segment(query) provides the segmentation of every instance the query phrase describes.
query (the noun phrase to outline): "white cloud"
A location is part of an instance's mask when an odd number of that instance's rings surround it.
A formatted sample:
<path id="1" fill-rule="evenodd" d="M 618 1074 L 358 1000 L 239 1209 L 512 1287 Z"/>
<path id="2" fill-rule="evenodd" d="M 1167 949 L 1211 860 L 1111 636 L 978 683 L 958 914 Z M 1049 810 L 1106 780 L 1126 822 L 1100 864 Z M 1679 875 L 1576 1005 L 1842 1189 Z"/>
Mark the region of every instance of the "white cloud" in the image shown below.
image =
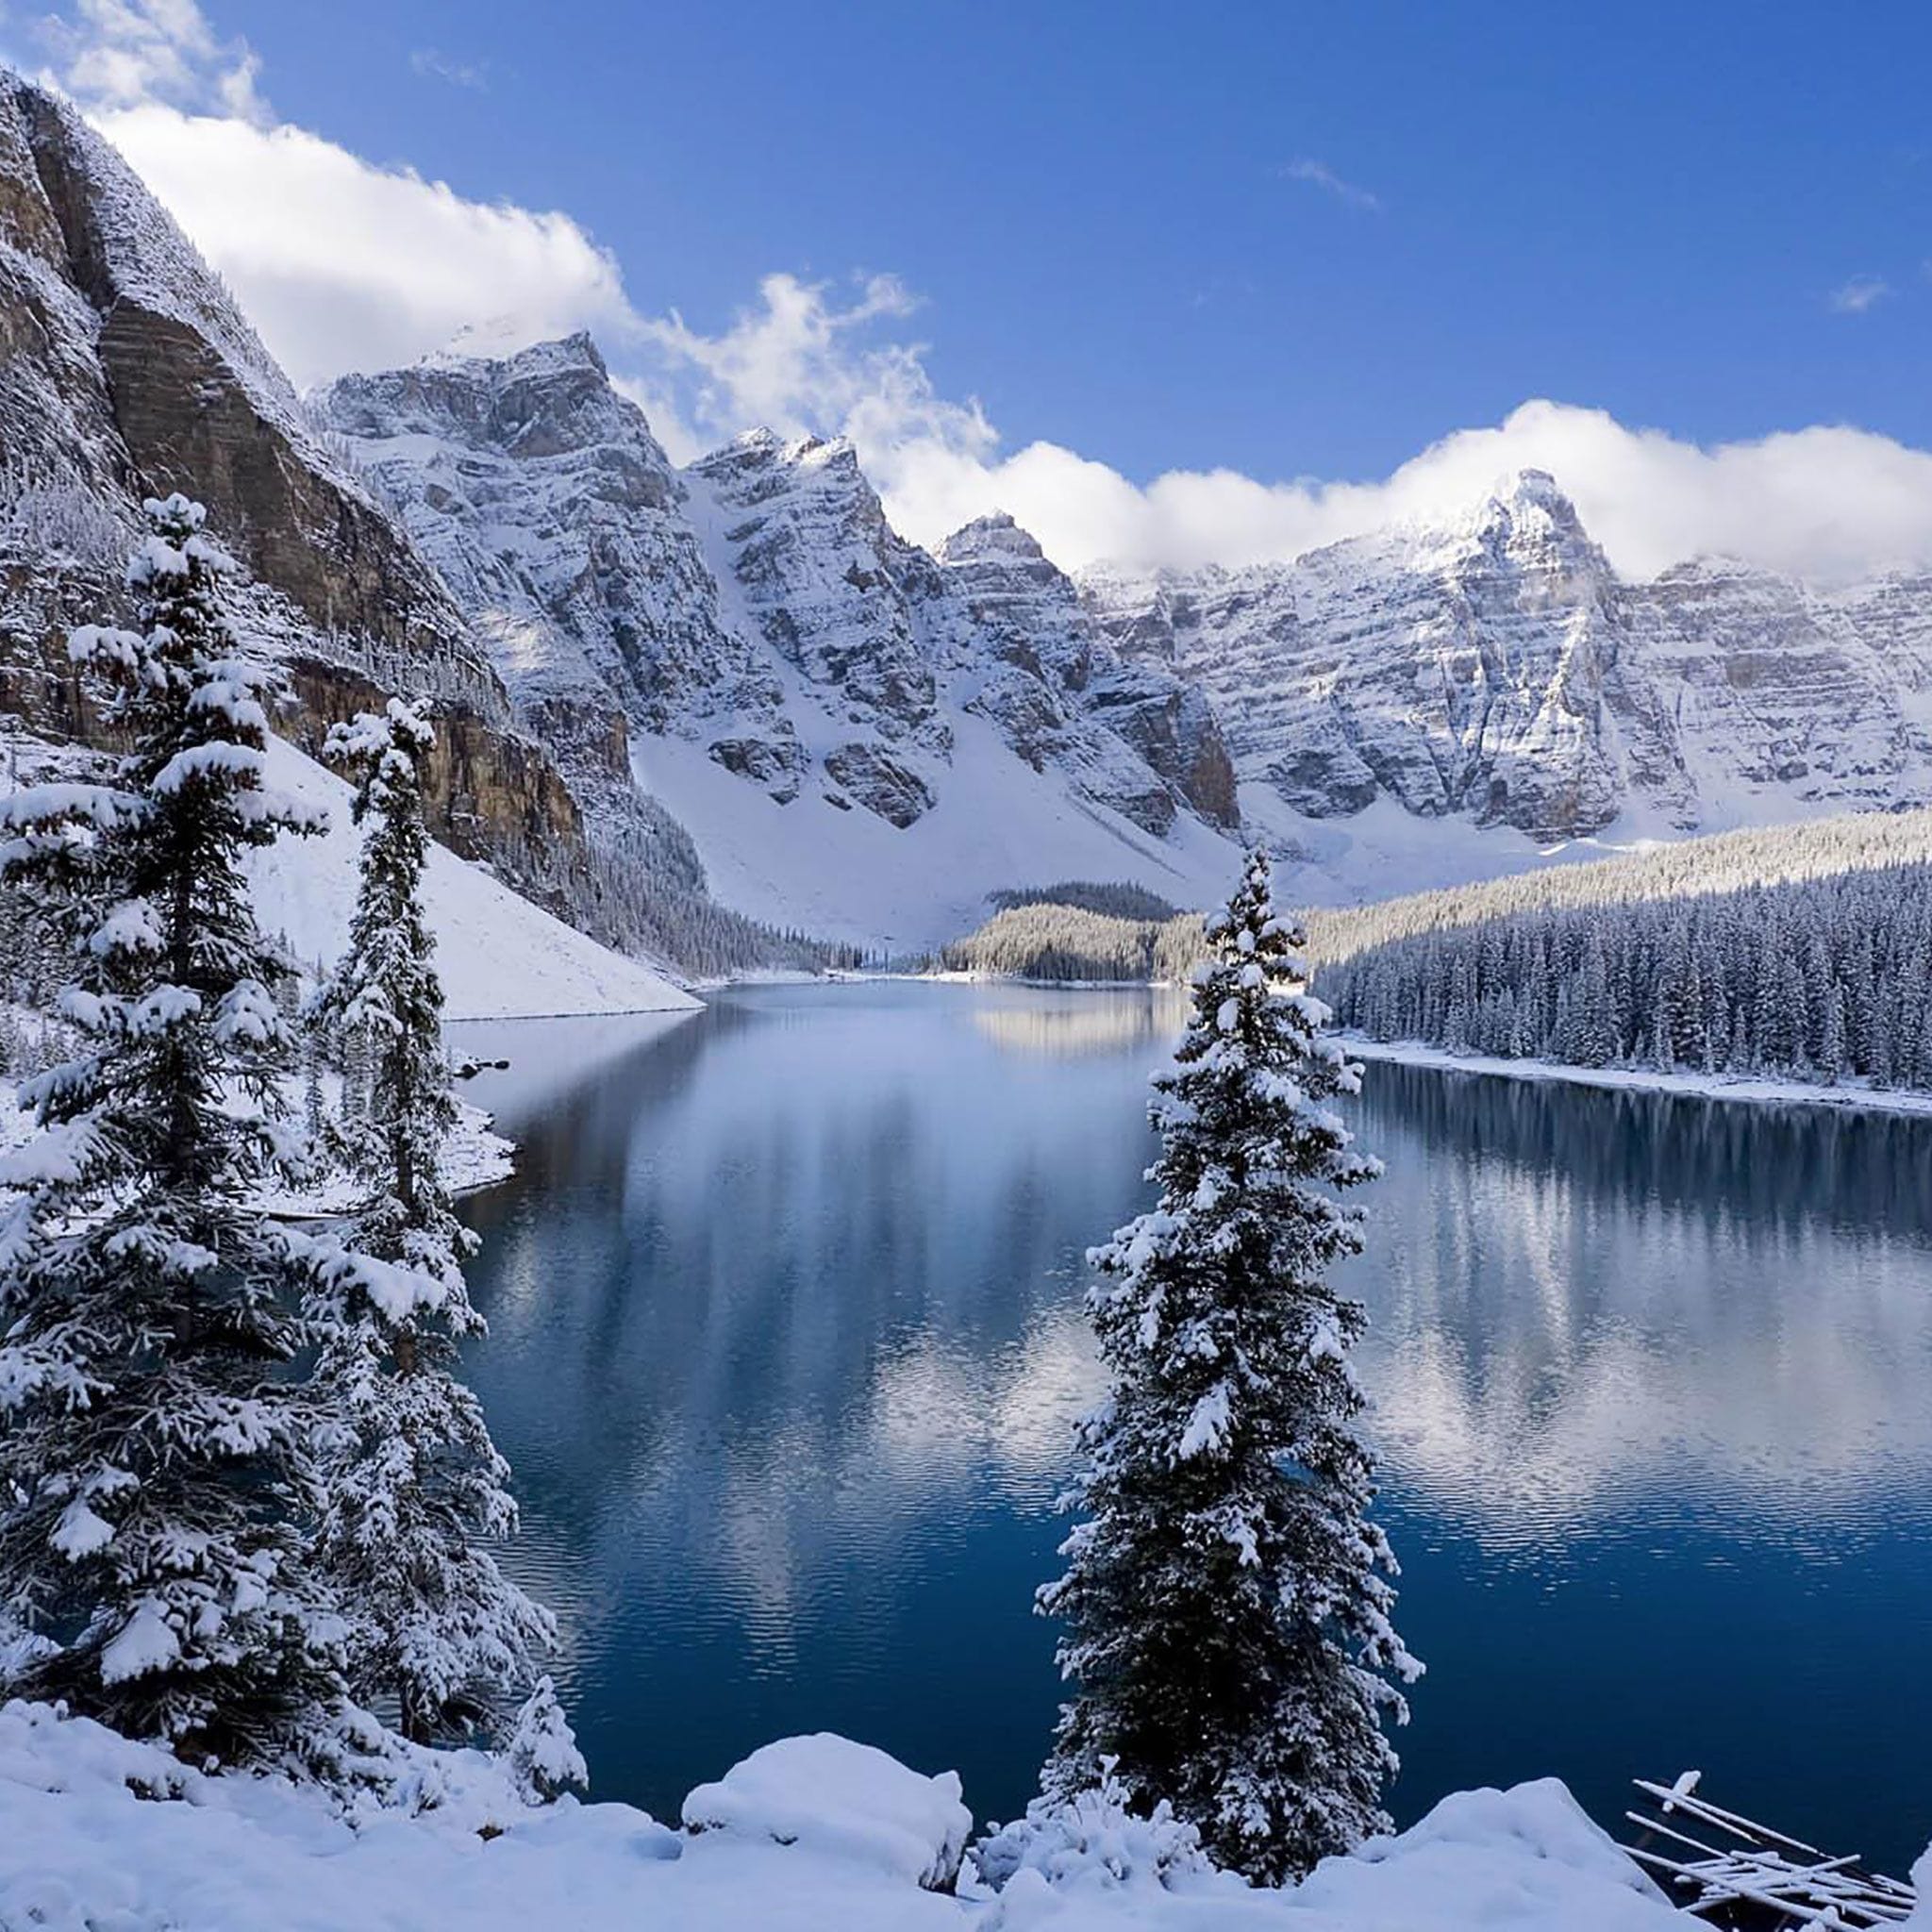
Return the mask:
<path id="1" fill-rule="evenodd" d="M 379 167 L 314 133 L 275 121 L 257 86 L 258 61 L 244 42 L 219 37 L 194 0 L 76 0 L 66 14 L 35 23 L 54 77 L 84 106 L 232 287 L 270 349 L 300 387 L 344 372 L 408 363 L 480 323 L 494 345 L 514 346 L 588 326 L 610 344 L 628 339 L 637 326 L 616 262 L 567 214 L 475 201 L 406 167 Z"/>
<path id="2" fill-rule="evenodd" d="M 301 387 L 351 369 L 395 367 L 441 346 L 465 325 L 487 323 L 493 340 L 510 347 L 584 327 L 619 339 L 634 325 L 617 263 L 569 216 L 474 201 L 406 169 L 380 168 L 292 125 L 270 127 L 150 104 L 92 115 L 234 290 L 269 347 Z"/>
<path id="3" fill-rule="evenodd" d="M 1827 303 L 1836 313 L 1863 314 L 1893 291 L 1884 278 L 1874 275 L 1865 275 L 1853 277 L 1831 292 Z"/>
<path id="4" fill-rule="evenodd" d="M 1840 579 L 1932 559 L 1932 456 L 1857 428 L 1819 427 L 1707 449 L 1654 430 L 1631 430 L 1602 411 L 1534 400 L 1493 427 L 1455 432 L 1382 479 L 1367 483 L 1262 482 L 1231 471 L 1166 473 L 1143 488 L 1061 447 L 1038 442 L 993 465 L 908 448 L 877 460 L 895 516 L 920 537 L 997 506 L 1027 524 L 1064 566 L 1112 557 L 1143 563 L 1241 563 L 1282 557 L 1400 521 L 1455 516 L 1519 468 L 1548 469 L 1573 496 L 1585 524 L 1623 573 L 1642 577 L 1695 554 L 1720 553 L 1821 579 Z"/>
<path id="5" fill-rule="evenodd" d="M 146 103 L 164 103 L 186 108 L 213 108 L 259 125 L 271 117 L 257 87 L 260 63 L 244 40 L 218 37 L 195 0 L 75 0 L 70 16 L 46 16 L 33 24 L 61 85 L 79 100 L 103 108 L 124 108 Z"/>
<path id="6" fill-rule="evenodd" d="M 774 275 L 763 284 L 762 303 L 710 338 L 677 321 L 647 326 L 658 364 L 631 389 L 678 456 L 763 422 L 785 432 L 850 435 L 899 528 L 929 544 L 974 517 L 1000 508 L 1014 515 L 1065 568 L 1108 558 L 1141 564 L 1244 563 L 1282 558 L 1395 522 L 1455 516 L 1519 468 L 1548 469 L 1574 497 L 1586 525 L 1622 572 L 1645 576 L 1696 553 L 1721 553 L 1818 578 L 1840 578 L 1932 559 L 1932 455 L 1853 427 L 1818 427 L 1707 448 L 1656 430 L 1627 428 L 1606 412 L 1542 400 L 1525 403 L 1500 425 L 1449 434 L 1381 480 L 1264 482 L 1231 470 L 1165 473 L 1143 486 L 1074 450 L 1039 441 L 1006 455 L 982 408 L 939 396 L 916 346 L 875 340 L 876 326 L 905 317 L 912 306 L 897 284 L 877 285 L 841 309 L 825 288 Z"/>
<path id="7" fill-rule="evenodd" d="M 761 281 L 758 305 L 741 311 L 722 334 L 706 337 L 676 313 L 641 324 L 641 350 L 656 366 L 655 379 L 639 375 L 635 393 L 654 396 L 668 447 L 695 453 L 751 426 L 766 425 L 787 435 L 844 434 L 871 453 L 910 445 L 936 448 L 975 462 L 990 458 L 998 438 L 975 402 L 955 403 L 939 396 L 924 366 L 922 344 L 878 340 L 876 325 L 906 320 L 920 305 L 896 277 L 877 275 L 864 281 L 842 307 L 827 286 L 775 273 Z"/>
<path id="8" fill-rule="evenodd" d="M 766 277 L 753 304 L 710 334 L 675 313 L 648 320 L 631 307 L 616 261 L 567 215 L 476 202 L 407 169 L 378 167 L 309 131 L 269 124 L 247 45 L 215 36 L 192 0 L 84 0 L 55 34 L 64 77 L 225 275 L 297 383 L 410 360 L 481 322 L 495 348 L 588 326 L 680 460 L 751 425 L 851 437 L 901 529 L 928 543 L 991 508 L 1008 509 L 1068 568 L 1109 557 L 1141 564 L 1239 563 L 1281 557 L 1398 520 L 1457 514 L 1518 467 L 1554 472 L 1620 570 L 1641 575 L 1706 551 L 1829 579 L 1932 559 L 1932 455 L 1853 427 L 1818 427 L 1708 448 L 1556 401 L 1529 401 L 1498 425 L 1449 434 L 1386 477 L 1363 482 L 1264 481 L 1231 471 L 1171 472 L 1143 484 L 1073 450 L 1041 441 L 1008 451 L 978 402 L 941 395 L 906 326 L 919 305 L 900 281 L 881 275 L 842 291 L 783 274 Z M 1374 198 L 1306 159 L 1284 172 L 1369 207 Z"/>
<path id="9" fill-rule="evenodd" d="M 489 88 L 488 63 L 459 59 L 431 46 L 413 50 L 408 58 L 411 70 L 422 77 L 438 79 L 457 87 L 481 92 Z"/>
<path id="10" fill-rule="evenodd" d="M 1346 205 L 1366 211 L 1380 212 L 1384 205 L 1379 196 L 1370 191 L 1341 177 L 1321 160 L 1303 157 L 1284 166 L 1280 172 L 1287 178 L 1319 188 Z"/>

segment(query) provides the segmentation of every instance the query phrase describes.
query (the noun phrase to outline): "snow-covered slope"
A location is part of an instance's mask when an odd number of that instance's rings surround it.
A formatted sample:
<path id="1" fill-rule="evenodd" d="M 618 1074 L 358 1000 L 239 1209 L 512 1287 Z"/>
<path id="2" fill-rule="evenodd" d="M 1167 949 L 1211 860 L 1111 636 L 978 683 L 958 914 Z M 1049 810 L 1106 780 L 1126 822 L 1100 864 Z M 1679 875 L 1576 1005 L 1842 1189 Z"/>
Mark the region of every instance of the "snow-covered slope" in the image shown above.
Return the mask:
<path id="1" fill-rule="evenodd" d="M 425 897 L 451 1020 L 694 1009 L 700 1003 L 636 960 L 611 952 L 515 893 L 483 869 L 433 845 L 425 882 Z M 304 964 L 333 963 L 345 942 L 357 888 L 360 836 L 349 818 L 350 787 L 281 740 L 270 740 L 269 782 L 329 812 L 329 829 L 318 839 L 283 839 L 249 859 L 258 916 L 266 929 L 282 933 Z"/>
<path id="2" fill-rule="evenodd" d="M 635 749 L 640 779 L 699 840 L 713 890 L 723 903 L 768 922 L 900 953 L 927 951 L 976 926 L 985 916 L 987 894 L 1004 888 L 1075 878 L 1133 881 L 1177 904 L 1202 907 L 1224 895 L 1240 861 L 1230 840 L 1188 814 L 1162 839 L 1071 791 L 1057 774 L 1036 773 L 1011 754 L 986 719 L 959 712 L 952 721 L 947 786 L 913 824 L 902 828 L 872 811 L 833 807 L 814 793 L 810 812 L 788 808 L 724 770 L 700 748 L 671 737 L 640 739 Z"/>
<path id="3" fill-rule="evenodd" d="M 1667 1932 L 1683 1922 L 1555 1781 L 1451 1796 L 1411 1831 L 1324 1863 L 1295 1891 L 1256 1892 L 1221 1874 L 1180 1874 L 1171 1890 L 1135 1857 L 1131 1827 L 1046 1870 L 1024 1867 L 990 1897 L 968 1875 L 959 1897 L 921 1888 L 920 1852 L 958 1831 L 957 1780 L 924 1778 L 838 1739 L 788 1740 L 692 1797 L 701 1832 L 676 1832 L 625 1806 L 561 1803 L 540 1811 L 520 1810 L 492 1764 L 471 1753 L 450 1757 L 445 1806 L 417 1817 L 371 1817 L 354 1831 L 302 1796 L 269 1783 L 201 1777 L 158 1751 L 38 1706 L 0 1708 L 0 1925 L 60 1932 L 508 1932 L 564 1924 L 579 1932 Z M 136 1792 L 159 1788 L 182 1793 L 162 1803 Z"/>

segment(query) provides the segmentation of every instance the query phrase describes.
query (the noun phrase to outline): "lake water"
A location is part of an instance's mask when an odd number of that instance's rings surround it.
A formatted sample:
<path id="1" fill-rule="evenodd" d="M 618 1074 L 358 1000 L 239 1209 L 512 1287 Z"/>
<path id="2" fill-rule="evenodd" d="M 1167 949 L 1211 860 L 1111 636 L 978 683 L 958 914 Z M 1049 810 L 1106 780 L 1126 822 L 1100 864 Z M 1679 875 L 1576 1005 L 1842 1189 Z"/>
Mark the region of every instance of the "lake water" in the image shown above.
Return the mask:
<path id="1" fill-rule="evenodd" d="M 737 990 L 690 1020 L 534 1023 L 463 1032 L 515 1063 L 476 1089 L 523 1145 L 516 1179 L 466 1204 L 487 1244 L 472 1276 L 492 1331 L 470 1363 L 525 1506 L 514 1567 L 560 1613 L 568 1643 L 558 1671 L 601 1794 L 674 1817 L 683 1791 L 772 1737 L 825 1727 L 877 1743 L 923 1770 L 957 1768 L 981 1818 L 1011 1816 L 1030 1793 L 1060 1693 L 1031 1591 L 1053 1573 L 1072 1423 L 1099 1387 L 1080 1307 L 1082 1252 L 1144 1202 L 1144 1078 L 1172 1047 L 1181 1009 L 1165 994 L 874 984 Z M 1360 1358 L 1385 1480 L 1381 1512 L 1404 1563 L 1400 1627 L 1426 1664 L 1391 1805 L 1407 1823 L 1450 1788 L 1560 1774 L 1602 1823 L 1619 1820 L 1630 1778 L 1703 1768 L 1713 1798 L 1902 1873 L 1932 1834 L 1932 1123 L 1591 1091 L 1376 1064 L 1355 1115 L 1389 1175 L 1368 1191 L 1371 1251 L 1346 1271 L 1374 1323 Z"/>

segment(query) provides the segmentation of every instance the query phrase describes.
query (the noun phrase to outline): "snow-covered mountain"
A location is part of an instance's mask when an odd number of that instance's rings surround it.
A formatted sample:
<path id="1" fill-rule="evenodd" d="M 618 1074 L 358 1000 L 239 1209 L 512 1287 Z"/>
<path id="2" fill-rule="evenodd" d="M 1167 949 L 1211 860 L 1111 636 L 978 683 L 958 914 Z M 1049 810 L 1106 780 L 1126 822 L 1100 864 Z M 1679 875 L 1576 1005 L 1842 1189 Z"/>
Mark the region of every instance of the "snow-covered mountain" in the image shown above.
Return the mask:
<path id="1" fill-rule="evenodd" d="M 1083 600 L 1123 656 L 1152 658 L 1201 685 L 1221 713 L 1251 817 L 1287 835 L 1391 801 L 1419 819 L 1512 828 L 1540 841 L 1574 839 L 1612 827 L 1664 834 L 1923 801 L 1932 796 L 1932 578 L 1902 578 L 1830 592 L 1727 560 L 1693 560 L 1641 584 L 1620 580 L 1552 476 L 1528 470 L 1457 521 L 1380 531 L 1274 566 L 1141 575 L 1098 569 L 1083 577 Z"/>
<path id="2" fill-rule="evenodd" d="M 179 487 L 198 493 L 249 573 L 236 612 L 251 643 L 287 665 L 294 704 L 281 726 L 311 747 L 327 723 L 389 690 L 438 695 L 443 707 L 432 782 L 439 837 L 597 933 L 742 965 L 771 940 L 721 910 L 866 944 L 925 948 L 978 924 L 989 891 L 1074 877 L 1134 882 L 1188 906 L 1222 895 L 1241 837 L 1263 836 L 1296 860 L 1289 889 L 1319 904 L 1485 877 L 1634 840 L 1932 799 L 1932 575 L 1825 591 L 1724 560 L 1693 559 L 1645 584 L 1619 579 L 1555 480 L 1529 471 L 1440 525 L 1384 529 L 1288 562 L 1238 570 L 1064 575 L 1008 517 L 981 518 L 929 552 L 899 536 L 848 444 L 753 433 L 679 470 L 583 336 L 497 358 L 452 354 L 296 398 L 228 294 L 121 159 L 57 98 L 0 73 L 0 708 L 54 740 L 95 731 L 60 647 L 70 625 L 111 613 L 141 494 Z"/>
<path id="3" fill-rule="evenodd" d="M 456 591 L 529 719 L 553 742 L 609 743 L 613 706 L 627 722 L 635 771 L 690 831 L 725 894 L 764 919 L 813 921 L 839 936 L 918 942 L 941 935 L 989 888 L 1080 874 L 1135 880 L 1184 901 L 1207 897 L 1242 825 L 1300 857 L 1299 891 L 1327 901 L 1513 871 L 1572 841 L 1663 836 L 1932 798 L 1932 581 L 1905 579 L 1829 593 L 1723 560 L 1694 560 L 1644 584 L 1620 579 L 1553 477 L 1524 471 L 1457 519 L 1382 530 L 1278 565 L 1146 574 L 1097 568 L 1075 584 L 1007 516 L 975 521 L 929 554 L 894 532 L 850 444 L 749 435 L 678 473 L 583 337 L 495 359 L 458 358 L 338 384 L 313 401 Z"/>
<path id="4" fill-rule="evenodd" d="M 972 525 L 933 556 L 896 534 L 848 443 L 750 434 L 677 473 L 638 409 L 613 388 L 594 344 L 581 335 L 498 359 L 441 356 L 412 369 L 342 379 L 309 400 L 466 608 L 527 724 L 558 749 L 575 778 L 608 775 L 621 742 L 644 787 L 688 827 L 723 898 L 758 917 L 874 942 L 926 946 L 975 923 L 991 889 L 1077 874 L 1132 879 L 1189 902 L 1212 895 L 1233 860 L 1233 773 L 1211 707 L 1190 682 L 1155 658 L 1125 659 L 1104 638 L 1074 587 L 1008 518 Z"/>

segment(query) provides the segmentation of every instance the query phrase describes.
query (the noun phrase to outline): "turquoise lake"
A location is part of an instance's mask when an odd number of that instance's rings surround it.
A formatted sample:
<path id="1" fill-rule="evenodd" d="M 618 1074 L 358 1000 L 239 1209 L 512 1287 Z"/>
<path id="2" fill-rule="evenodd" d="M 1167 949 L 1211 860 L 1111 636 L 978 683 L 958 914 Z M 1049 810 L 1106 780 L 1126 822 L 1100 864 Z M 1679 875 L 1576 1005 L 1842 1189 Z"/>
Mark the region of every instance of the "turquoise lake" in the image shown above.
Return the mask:
<path id="1" fill-rule="evenodd" d="M 513 1061 L 474 1087 L 522 1145 L 516 1178 L 465 1203 L 486 1243 L 472 1278 L 492 1332 L 468 1357 L 525 1510 L 511 1567 L 558 1610 L 566 1637 L 557 1672 L 602 1795 L 674 1817 L 683 1791 L 774 1736 L 829 1728 L 876 1743 L 923 1770 L 958 1769 L 980 1818 L 1011 1816 L 1030 1794 L 1058 1700 L 1051 1626 L 1030 1613 L 1032 1589 L 1054 1573 L 1073 1422 L 1100 1386 L 1081 1310 L 1084 1249 L 1145 1203 L 1144 1080 L 1171 1050 L 1182 1011 L 1171 994 L 883 983 L 735 989 L 691 1018 L 466 1026 L 463 1044 Z M 1374 1064 L 1354 1122 L 1389 1174 L 1363 1193 L 1371 1248 L 1345 1274 L 1374 1320 L 1361 1354 L 1388 1525 L 1404 1566 L 1399 1625 L 1426 1664 L 1391 1805 L 1406 1824 L 1451 1789 L 1556 1774 L 1614 1827 L 1633 1778 L 1701 1769 L 1716 1800 L 1904 1874 L 1932 1824 L 1932 1122 L 1565 1087 Z"/>

